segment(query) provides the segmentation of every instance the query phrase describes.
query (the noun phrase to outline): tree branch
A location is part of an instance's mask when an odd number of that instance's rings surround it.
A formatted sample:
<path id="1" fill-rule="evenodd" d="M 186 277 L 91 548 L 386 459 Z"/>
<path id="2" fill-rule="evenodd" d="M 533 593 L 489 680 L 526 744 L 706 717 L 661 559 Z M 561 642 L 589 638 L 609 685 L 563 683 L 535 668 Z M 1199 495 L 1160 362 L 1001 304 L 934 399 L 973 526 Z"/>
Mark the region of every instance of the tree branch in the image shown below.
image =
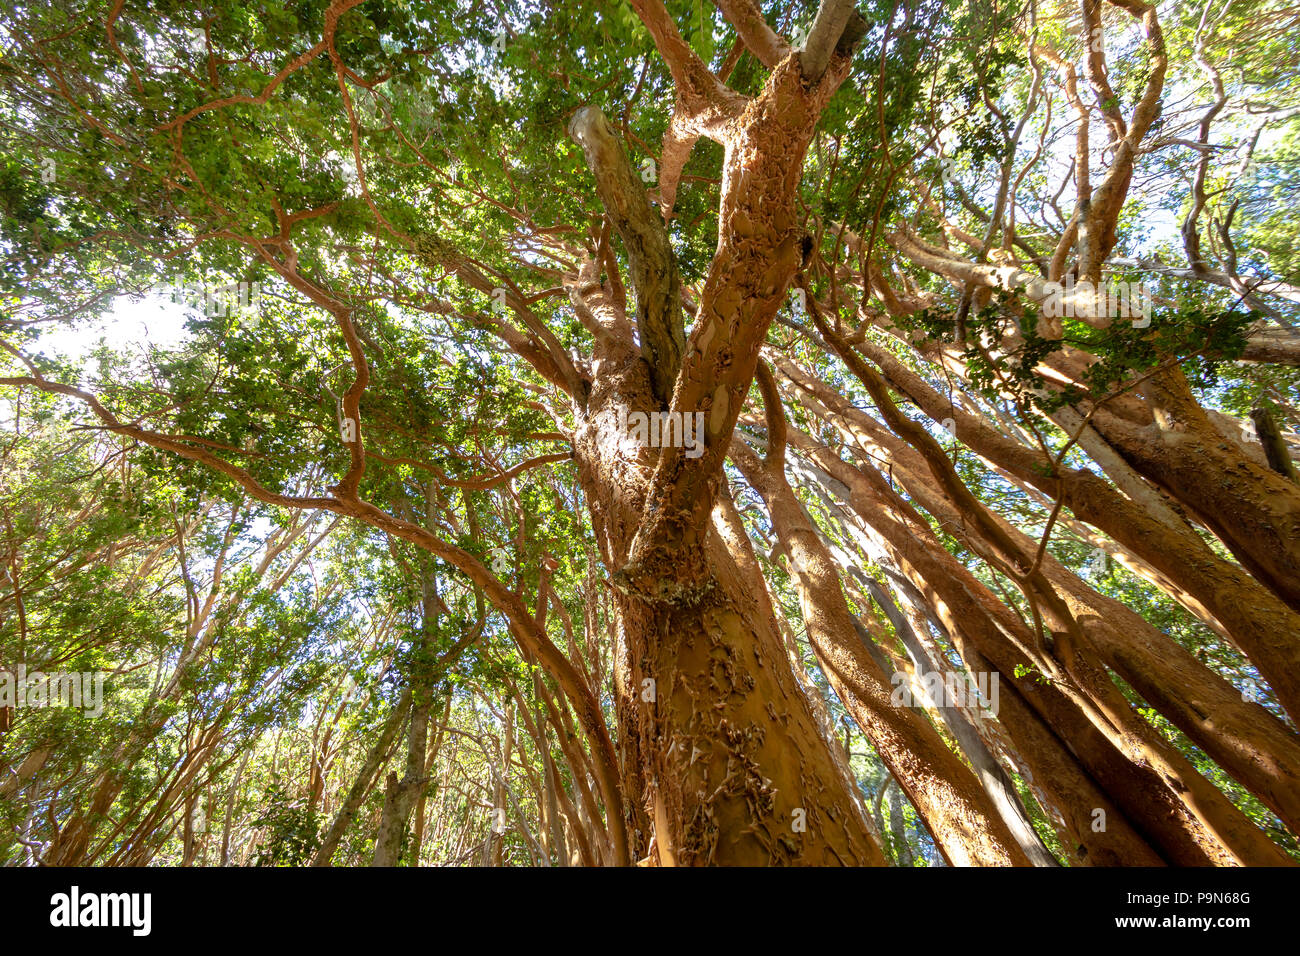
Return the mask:
<path id="1" fill-rule="evenodd" d="M 855 9 L 855 0 L 822 0 L 800 57 L 801 66 L 805 79 L 810 83 L 818 82 L 826 70 L 833 53 L 839 50 L 848 50 L 865 32 L 866 23 Z"/>
<path id="2" fill-rule="evenodd" d="M 765 67 L 772 69 L 791 53 L 790 45 L 768 25 L 757 5 L 751 0 L 715 0 L 715 5 L 735 28 L 744 45 Z"/>
<path id="3" fill-rule="evenodd" d="M 587 106 L 579 109 L 570 122 L 569 134 L 582 149 L 596 183 L 597 192 L 628 252 L 632 284 L 636 297 L 636 319 L 641 338 L 642 352 L 648 364 L 656 398 L 666 405 L 681 364 L 685 346 L 679 273 L 662 218 L 656 215 L 647 198 L 646 191 L 608 121 L 597 107 Z"/>

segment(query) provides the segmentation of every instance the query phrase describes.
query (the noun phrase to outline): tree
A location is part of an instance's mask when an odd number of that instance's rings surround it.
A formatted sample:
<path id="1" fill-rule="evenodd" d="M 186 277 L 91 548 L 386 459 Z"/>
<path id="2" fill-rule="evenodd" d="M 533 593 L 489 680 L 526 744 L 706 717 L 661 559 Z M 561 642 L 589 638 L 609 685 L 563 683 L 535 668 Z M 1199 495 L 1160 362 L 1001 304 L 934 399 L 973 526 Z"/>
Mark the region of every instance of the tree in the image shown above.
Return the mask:
<path id="1" fill-rule="evenodd" d="M 272 862 L 420 862 L 432 798 L 439 859 L 606 864 L 880 864 L 938 857 L 957 865 L 1275 865 L 1293 862 L 1300 795 L 1300 494 L 1293 465 L 1299 382 L 1290 223 L 1261 199 L 1291 178 L 1300 84 L 1266 49 L 1224 70 L 1233 43 L 1257 32 L 1280 50 L 1295 13 L 1264 3 L 1158 11 L 1141 0 L 995 5 L 979 0 L 799 5 L 727 2 L 412 4 L 334 0 L 327 5 L 252 2 L 203 16 L 172 4 L 57 4 L 11 12 L 0 69 L 4 113 L 5 393 L 76 418 L 170 495 L 174 542 L 213 557 L 204 601 L 183 552 L 177 568 L 188 623 L 158 717 L 115 732 L 107 766 L 72 772 L 77 802 L 42 841 L 24 816 L 45 860 L 122 862 L 159 852 L 178 824 L 186 863 L 197 857 L 196 807 L 226 797 L 222 863 L 239 812 Z M 90 317 L 166 283 L 192 290 L 186 341 L 131 360 L 106 349 L 95 373 L 42 352 L 41 328 Z M 134 836 L 104 829 L 103 816 L 126 796 L 124 765 L 151 740 L 179 747 L 173 784 L 141 792 Z M 301 669 L 276 705 L 253 708 L 257 681 L 233 689 L 220 647 L 253 648 L 267 690 Z M 26 607 L 39 547 L 11 531 L 4 603 Z M 264 556 L 233 589 L 221 581 L 229 555 L 260 536 Z M 271 759 L 236 764 L 235 734 L 274 735 Z M 307 554 L 323 547 L 331 578 L 293 592 Z M 23 810 L 64 799 L 37 764 Z M 258 630 L 297 602 L 303 617 L 278 644 Z M 278 770 L 282 739 L 308 784 L 291 793 Z M 7 657 L 27 658 L 22 625 L 2 625 Z M 18 501 L 29 506 L 40 471 L 28 460 Z M 150 656 L 114 643 L 110 658 Z"/>

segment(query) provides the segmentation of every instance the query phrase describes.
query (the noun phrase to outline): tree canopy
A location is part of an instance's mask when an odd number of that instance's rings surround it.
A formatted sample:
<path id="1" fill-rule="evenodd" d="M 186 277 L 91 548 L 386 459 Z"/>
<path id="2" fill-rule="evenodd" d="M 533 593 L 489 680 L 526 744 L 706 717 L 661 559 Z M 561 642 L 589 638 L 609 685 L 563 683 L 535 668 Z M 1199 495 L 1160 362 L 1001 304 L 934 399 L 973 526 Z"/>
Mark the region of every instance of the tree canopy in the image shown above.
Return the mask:
<path id="1" fill-rule="evenodd" d="M 162 0 L 8 0 L 0 21 L 0 857 L 13 865 L 519 865 L 1280 866 L 1300 862 L 1300 253 L 1300 10 L 1273 0 L 1079 0 L 523 0 L 240 0 L 204 8 Z M 73 682 L 76 706 L 52 706 L 50 674 Z"/>

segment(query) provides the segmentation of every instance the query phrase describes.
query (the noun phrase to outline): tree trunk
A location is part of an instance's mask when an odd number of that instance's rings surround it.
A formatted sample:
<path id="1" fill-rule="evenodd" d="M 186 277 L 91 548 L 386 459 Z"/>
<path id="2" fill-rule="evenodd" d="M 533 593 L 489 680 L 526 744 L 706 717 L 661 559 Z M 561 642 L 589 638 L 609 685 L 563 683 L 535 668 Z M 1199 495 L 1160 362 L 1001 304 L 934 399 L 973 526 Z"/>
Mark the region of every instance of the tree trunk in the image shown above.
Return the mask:
<path id="1" fill-rule="evenodd" d="M 823 673 L 921 814 L 949 862 L 960 865 L 1027 865 L 1028 861 L 976 779 L 917 711 L 893 704 L 891 682 L 868 653 L 855 628 L 838 583 L 834 567 L 776 462 L 762 463 L 736 439 L 731 455 L 751 485 L 763 496 L 779 539 L 788 551 L 810 639 Z"/>
<path id="2" fill-rule="evenodd" d="M 427 700 L 413 708 L 408 730 L 408 749 L 404 774 L 399 782 L 395 772 L 390 772 L 386 779 L 386 795 L 371 865 L 378 867 L 391 867 L 399 865 L 410 816 L 416 793 L 424 784 L 424 760 L 427 743 L 428 719 L 432 703 Z"/>
<path id="3" fill-rule="evenodd" d="M 312 862 L 311 866 L 329 866 L 333 854 L 364 800 L 376 773 L 388 754 L 410 708 L 411 696 L 409 688 L 402 695 L 382 727 L 379 735 L 364 759 L 355 779 L 330 827 L 326 832 Z"/>

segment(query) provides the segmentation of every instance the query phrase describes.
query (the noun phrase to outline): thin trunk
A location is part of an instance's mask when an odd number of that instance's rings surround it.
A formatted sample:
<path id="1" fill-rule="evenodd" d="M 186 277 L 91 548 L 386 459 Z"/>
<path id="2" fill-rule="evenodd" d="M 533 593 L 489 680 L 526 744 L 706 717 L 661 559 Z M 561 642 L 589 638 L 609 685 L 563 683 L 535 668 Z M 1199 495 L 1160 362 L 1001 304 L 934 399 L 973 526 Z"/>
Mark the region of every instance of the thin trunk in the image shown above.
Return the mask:
<path id="1" fill-rule="evenodd" d="M 732 457 L 751 485 L 764 497 L 774 529 L 790 558 L 809 638 L 824 674 L 923 817 L 948 860 L 959 865 L 1028 865 L 1028 861 L 978 782 L 918 712 L 892 703 L 892 686 L 859 637 L 839 586 L 834 566 L 783 474 L 784 440 L 774 443 L 776 458 L 763 463 L 738 440 L 733 442 Z"/>
<path id="2" fill-rule="evenodd" d="M 394 739 L 403 724 L 411 705 L 411 694 L 409 689 L 404 691 L 380 731 L 379 735 L 364 759 L 353 784 L 312 860 L 311 866 L 329 866 L 331 858 L 369 791 L 375 775 L 391 750 Z"/>

